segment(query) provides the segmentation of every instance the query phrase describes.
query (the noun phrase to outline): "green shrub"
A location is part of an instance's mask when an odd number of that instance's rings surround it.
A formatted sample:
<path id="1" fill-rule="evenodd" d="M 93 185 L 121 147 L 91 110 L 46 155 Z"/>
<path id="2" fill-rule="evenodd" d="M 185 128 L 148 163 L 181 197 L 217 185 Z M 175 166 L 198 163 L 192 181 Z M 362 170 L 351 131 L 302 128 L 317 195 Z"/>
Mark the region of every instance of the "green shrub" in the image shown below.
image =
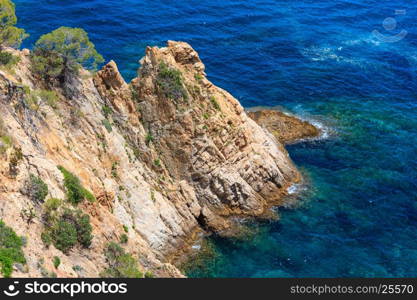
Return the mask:
<path id="1" fill-rule="evenodd" d="M 113 112 L 112 108 L 106 105 L 105 104 L 102 108 L 103 115 L 104 115 L 106 119 L 110 116 L 111 116 L 111 115 Z"/>
<path id="2" fill-rule="evenodd" d="M 144 277 L 147 278 L 155 278 L 154 274 L 152 272 L 148 271 L 146 272 Z"/>
<path id="3" fill-rule="evenodd" d="M 13 263 L 27 263 L 23 253 L 22 249 L 21 249 L 23 245 L 22 238 L 16 235 L 12 228 L 6 226 L 4 222 L 0 220 L 0 258 L 1 272 L 6 278 L 11 276 L 13 269 Z"/>
<path id="4" fill-rule="evenodd" d="M 102 120 L 102 123 L 103 125 L 110 134 L 112 131 L 112 126 L 108 120 L 107 119 L 103 119 L 105 120 Z"/>
<path id="5" fill-rule="evenodd" d="M 30 60 L 31 58 L 31 70 L 36 74 L 45 79 L 52 79 L 57 78 L 63 75 L 64 67 L 64 58 L 60 54 L 55 51 L 48 51 L 41 49 L 36 49 L 31 52 Z"/>
<path id="6" fill-rule="evenodd" d="M 93 236 L 92 235 L 92 227 L 90 223 L 90 218 L 87 214 L 83 214 L 81 210 L 73 211 L 67 209 L 64 213 L 62 217 L 62 218 L 67 220 L 71 222 L 75 226 L 77 233 L 77 239 L 80 244 L 85 247 L 89 247 L 91 244 Z"/>
<path id="7" fill-rule="evenodd" d="M 0 51 L 0 65 L 6 65 L 10 63 L 13 59 L 13 55 L 11 53 L 3 51 Z"/>
<path id="8" fill-rule="evenodd" d="M 59 249 L 65 253 L 78 243 L 84 247 L 89 247 L 91 244 L 93 238 L 92 233 L 92 227 L 90 223 L 90 218 L 87 214 L 83 214 L 81 210 L 75 210 L 65 209 L 61 216 L 55 222 L 52 227 L 50 235 L 52 236 L 52 241 L 57 249 Z"/>
<path id="9" fill-rule="evenodd" d="M 50 234 L 48 233 L 50 232 L 45 231 L 41 233 L 41 239 L 44 244 L 47 248 L 52 244 L 52 238 Z"/>
<path id="10" fill-rule="evenodd" d="M 154 161 L 154 165 L 157 167 L 161 167 L 161 163 L 160 159 L 155 159 Z"/>
<path id="11" fill-rule="evenodd" d="M 20 147 L 14 147 L 14 150 L 10 159 L 9 164 L 9 175 L 13 177 L 14 178 L 17 176 L 18 172 L 18 166 L 19 162 L 23 159 L 23 155 L 22 151 Z"/>
<path id="12" fill-rule="evenodd" d="M 55 256 L 54 255 L 53 261 L 54 267 L 57 269 L 61 263 L 61 261 L 59 257 Z"/>
<path id="13" fill-rule="evenodd" d="M 126 225 L 123 225 L 123 228 L 126 233 L 128 233 L 129 229 Z"/>
<path id="14" fill-rule="evenodd" d="M 28 224 L 29 224 L 33 222 L 33 221 L 37 216 L 33 207 L 29 207 L 21 210 L 21 215 L 24 220 L 25 218 Z"/>
<path id="15" fill-rule="evenodd" d="M 32 201 L 42 203 L 40 202 L 44 202 L 45 199 L 48 194 L 48 187 L 44 181 L 39 177 L 35 176 L 34 174 L 30 174 L 28 179 L 25 184 L 24 192 Z"/>
<path id="16" fill-rule="evenodd" d="M 44 213 L 43 217 L 46 223 L 46 224 L 50 225 L 54 223 L 57 219 L 58 214 L 58 210 L 62 203 L 61 199 L 54 198 L 50 198 L 44 203 L 43 207 Z"/>
<path id="17" fill-rule="evenodd" d="M 117 243 L 111 242 L 105 250 L 104 254 L 108 264 L 110 266 L 101 273 L 101 277 L 112 278 L 142 278 L 143 274 L 139 271 L 137 262 L 130 254 L 126 253 L 124 249 L 119 245 Z"/>
<path id="18" fill-rule="evenodd" d="M 165 97 L 176 100 L 182 98 L 186 99 L 187 97 L 186 91 L 183 86 L 183 78 L 181 72 L 178 70 L 170 67 L 164 62 L 159 63 L 159 71 L 157 77 L 157 85 L 161 90 Z"/>
<path id="19" fill-rule="evenodd" d="M 202 75 L 201 75 L 197 73 L 194 75 L 195 80 L 199 82 L 201 82 L 203 78 Z"/>
<path id="20" fill-rule="evenodd" d="M 64 185 L 66 189 L 67 195 L 67 200 L 71 203 L 75 205 L 86 199 L 91 202 L 95 201 L 95 197 L 87 190 L 82 186 L 80 181 L 78 177 L 77 177 L 61 166 L 58 166 L 59 171 L 60 170 L 64 177 Z"/>
<path id="21" fill-rule="evenodd" d="M 13 72 L 13 68 L 20 62 L 20 57 L 10 54 L 9 53 L 0 51 L 0 67 L 1 67 L 7 71 L 9 72 Z"/>
<path id="22" fill-rule="evenodd" d="M 118 162 L 113 162 L 112 165 L 111 169 L 111 173 L 112 177 L 117 179 L 119 177 L 118 174 Z"/>
<path id="23" fill-rule="evenodd" d="M 211 96 L 210 99 L 210 101 L 215 109 L 217 110 L 221 110 L 220 106 L 215 97 L 213 96 Z"/>
<path id="24" fill-rule="evenodd" d="M 153 143 L 154 138 L 150 133 L 148 133 L 145 138 L 145 141 L 148 146 L 152 141 Z"/>
<path id="25" fill-rule="evenodd" d="M 76 245 L 77 241 L 77 231 L 75 226 L 71 222 L 64 220 L 59 220 L 55 225 L 52 230 L 52 236 L 55 247 L 65 253 L 67 253 L 72 247 Z"/>
<path id="26" fill-rule="evenodd" d="M 126 244 L 128 241 L 128 236 L 126 234 L 122 234 L 120 238 L 120 242 L 123 244 Z"/>
<path id="27" fill-rule="evenodd" d="M 45 202 L 44 206 L 44 210 L 48 213 L 53 212 L 51 211 L 56 211 L 61 205 L 62 204 L 62 200 L 57 198 L 50 198 Z"/>

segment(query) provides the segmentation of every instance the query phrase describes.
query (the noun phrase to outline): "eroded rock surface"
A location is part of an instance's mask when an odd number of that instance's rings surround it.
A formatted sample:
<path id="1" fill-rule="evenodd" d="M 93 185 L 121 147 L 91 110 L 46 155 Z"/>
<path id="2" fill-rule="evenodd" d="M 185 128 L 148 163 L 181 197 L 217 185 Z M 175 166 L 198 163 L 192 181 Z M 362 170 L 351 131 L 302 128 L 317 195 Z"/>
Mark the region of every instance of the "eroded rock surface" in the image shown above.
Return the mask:
<path id="1" fill-rule="evenodd" d="M 44 268 L 52 270 L 52 257 L 61 257 L 61 266 L 56 272 L 59 277 L 97 277 L 106 265 L 103 249 L 111 241 L 118 241 L 127 227 L 129 239 L 124 248 L 138 258 L 143 271 L 152 271 L 156 276 L 181 277 L 181 272 L 170 263 L 170 258 L 180 249 L 187 248 L 202 231 L 223 233 L 229 229 L 231 216 L 260 216 L 271 204 L 280 204 L 287 187 L 300 179 L 300 175 L 277 139 L 247 116 L 239 102 L 227 92 L 213 85 L 206 77 L 203 64 L 195 51 L 186 43 L 169 41 L 166 48 L 148 47 L 136 79 L 129 84 L 125 82 L 113 60 L 94 75 L 82 70 L 80 75 L 61 87 L 53 87 L 60 99 L 54 109 L 40 98 L 40 106 L 35 110 L 27 105 L 27 95 L 46 86 L 30 72 L 29 51 L 13 51 L 22 58 L 12 72 L 0 70 L 0 115 L 6 134 L 12 138 L 13 144 L 0 154 L 0 217 L 20 235 L 27 236 L 28 241 L 24 250 L 27 261 L 27 269 L 16 268 L 13 276 L 32 277 L 42 276 L 38 261 L 44 261 Z M 48 197 L 66 199 L 59 164 L 80 178 L 83 186 L 92 192 L 97 200 L 92 203 L 84 202 L 78 206 L 90 216 L 94 235 L 92 245 L 88 248 L 77 247 L 65 254 L 53 247 L 46 248 L 40 238 L 45 225 L 42 219 L 42 204 L 34 202 L 20 192 L 30 173 L 42 178 L 49 187 Z M 22 210 L 32 207 L 38 216 L 30 223 L 22 216 Z M 16 162 L 12 162 L 15 151 L 21 151 L 23 157 Z"/>
<path id="2" fill-rule="evenodd" d="M 318 128 L 306 121 L 301 120 L 293 116 L 289 115 L 277 110 L 272 110 L 260 109 L 262 110 L 248 112 L 248 116 L 254 120 L 260 125 L 264 127 L 274 135 L 281 143 L 286 144 L 292 143 L 303 139 L 316 137 L 320 135 L 320 131 Z"/>

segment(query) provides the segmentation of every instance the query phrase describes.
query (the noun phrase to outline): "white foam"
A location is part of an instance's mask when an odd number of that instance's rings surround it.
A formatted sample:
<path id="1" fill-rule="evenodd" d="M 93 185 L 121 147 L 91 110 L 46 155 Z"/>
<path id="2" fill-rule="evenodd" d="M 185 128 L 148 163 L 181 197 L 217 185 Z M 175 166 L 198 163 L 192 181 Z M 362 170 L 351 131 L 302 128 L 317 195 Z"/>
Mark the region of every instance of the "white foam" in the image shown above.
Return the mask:
<path id="1" fill-rule="evenodd" d="M 289 195 L 293 195 L 298 194 L 301 192 L 306 190 L 308 188 L 303 184 L 292 184 L 291 186 L 287 188 L 287 192 Z"/>
<path id="2" fill-rule="evenodd" d="M 194 245 L 193 244 L 192 249 L 196 250 L 200 250 L 201 249 L 201 245 Z"/>

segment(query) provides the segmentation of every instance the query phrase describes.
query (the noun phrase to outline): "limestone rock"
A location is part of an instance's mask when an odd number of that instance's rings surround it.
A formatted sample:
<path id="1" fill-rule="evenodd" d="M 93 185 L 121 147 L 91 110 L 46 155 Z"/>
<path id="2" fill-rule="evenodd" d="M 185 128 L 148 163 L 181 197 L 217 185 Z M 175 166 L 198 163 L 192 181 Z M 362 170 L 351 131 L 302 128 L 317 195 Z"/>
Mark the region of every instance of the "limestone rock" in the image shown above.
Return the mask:
<path id="1" fill-rule="evenodd" d="M 254 120 L 260 125 L 264 127 L 274 135 L 281 143 L 286 144 L 292 143 L 302 139 L 318 137 L 320 134 L 320 130 L 316 127 L 309 123 L 292 116 L 276 110 L 267 110 L 263 109 L 261 110 L 248 112 L 248 116 Z"/>
<path id="2" fill-rule="evenodd" d="M 13 52 L 22 58 L 11 74 L 0 70 L 0 117 L 14 145 L 0 155 L 0 217 L 20 235 L 28 236 L 28 244 L 24 250 L 28 269 L 18 268 L 13 276 L 40 277 L 39 260 L 45 261 L 44 268 L 52 270 L 51 260 L 55 256 L 62 258 L 58 277 L 96 277 L 107 266 L 103 251 L 110 241 L 118 241 L 127 227 L 129 240 L 125 247 L 126 251 L 138 258 L 143 271 L 150 270 L 158 277 L 183 277 L 180 271 L 171 264 L 171 258 L 186 249 L 200 233 L 229 231 L 231 218 L 239 216 L 259 216 L 272 205 L 281 204 L 287 187 L 300 179 L 300 175 L 283 147 L 273 136 L 249 118 L 237 100 L 227 92 L 215 86 L 205 77 L 204 66 L 195 50 L 187 43 L 170 41 L 166 48 L 148 47 L 138 72 L 139 76 L 127 85 L 114 62 L 108 63 L 94 76 L 81 69 L 82 76 L 72 78 L 63 87 L 53 87 L 60 98 L 54 110 L 41 100 L 38 110 L 32 110 L 26 103 L 24 89 L 32 91 L 45 87 L 31 74 L 28 50 Z M 37 175 L 48 185 L 49 197 L 65 199 L 63 176 L 57 168 L 60 164 L 80 178 L 83 185 L 95 195 L 97 202 L 79 204 L 79 208 L 90 216 L 94 238 L 90 248 L 74 248 L 67 255 L 53 247 L 45 248 L 40 237 L 45 225 L 41 217 L 28 224 L 22 217 L 21 210 L 33 205 L 38 217 L 42 215 L 42 205 L 32 201 L 20 192 L 29 173 Z M 9 177 L 11 158 L 15 149 L 21 149 L 22 158 L 12 164 L 17 176 Z"/>

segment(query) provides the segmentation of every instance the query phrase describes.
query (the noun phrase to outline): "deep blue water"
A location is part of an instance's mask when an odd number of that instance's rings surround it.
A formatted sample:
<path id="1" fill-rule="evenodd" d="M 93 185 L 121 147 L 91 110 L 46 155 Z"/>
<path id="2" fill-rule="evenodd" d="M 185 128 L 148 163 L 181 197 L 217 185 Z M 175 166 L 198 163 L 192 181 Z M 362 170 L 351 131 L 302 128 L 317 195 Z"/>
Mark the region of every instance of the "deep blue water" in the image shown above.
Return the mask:
<path id="1" fill-rule="evenodd" d="M 246 106 L 280 106 L 294 113 L 320 122 L 332 130 L 329 139 L 289 146 L 290 155 L 309 180 L 308 188 L 299 195 L 300 206 L 295 209 L 280 209 L 281 221 L 251 224 L 258 232 L 254 237 L 244 240 L 211 239 L 217 254 L 202 267 L 189 270 L 189 276 L 254 277 L 310 276 L 319 277 L 344 276 L 417 276 L 417 72 L 416 1 L 350 0 L 305 0 L 301 1 L 265 0 L 241 1 L 201 1 L 65 0 L 16 0 L 19 23 L 32 35 L 23 45 L 30 48 L 39 36 L 62 25 L 83 27 L 106 59 L 115 59 L 127 81 L 133 78 L 146 45 L 163 45 L 167 39 L 187 41 L 197 50 L 206 65 L 209 78 L 216 84 L 228 90 Z M 402 29 L 408 34 L 398 42 L 388 43 L 386 38 L 401 34 Z M 378 29 L 383 39 L 373 34 Z"/>

